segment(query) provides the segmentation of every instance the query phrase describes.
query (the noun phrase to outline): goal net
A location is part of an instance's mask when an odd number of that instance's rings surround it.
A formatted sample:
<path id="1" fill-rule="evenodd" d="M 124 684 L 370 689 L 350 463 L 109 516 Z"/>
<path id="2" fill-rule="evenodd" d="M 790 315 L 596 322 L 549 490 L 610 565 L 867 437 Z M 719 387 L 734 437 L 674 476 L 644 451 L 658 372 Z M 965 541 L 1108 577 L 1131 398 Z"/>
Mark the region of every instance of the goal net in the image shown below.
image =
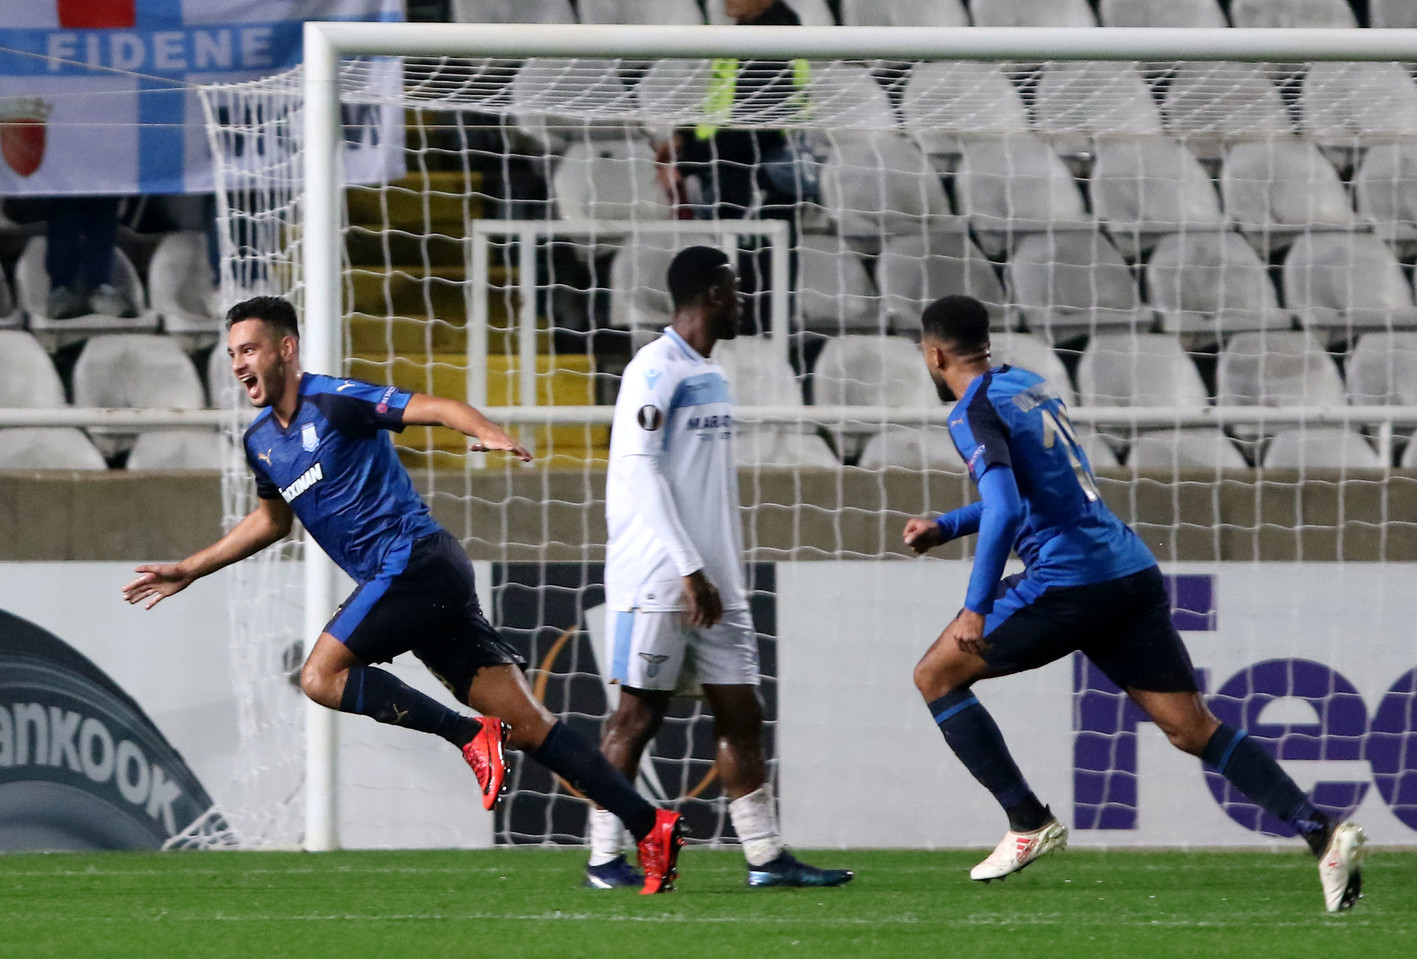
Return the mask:
<path id="1" fill-rule="evenodd" d="M 518 58 L 457 58 L 477 37 L 458 32 L 446 56 L 340 59 L 338 93 L 345 144 L 394 137 L 380 163 L 340 173 L 339 368 L 330 372 L 469 400 L 517 430 L 538 455 L 531 466 L 468 453 L 456 433 L 410 428 L 394 441 L 436 516 L 469 550 L 490 619 L 526 652 L 535 695 L 593 741 L 612 703 L 603 586 L 605 470 L 611 409 L 625 362 L 671 320 L 664 270 L 677 248 L 703 242 L 732 252 L 747 294 L 743 335 L 714 347 L 732 385 L 745 543 L 763 666 L 766 743 L 789 841 L 805 845 L 963 845 L 995 841 L 999 814 L 940 742 L 911 684 L 910 667 L 957 610 L 968 578 L 969 541 L 937 550 L 943 561 L 909 561 L 899 535 L 906 517 L 956 508 L 975 495 L 916 347 L 919 312 L 934 297 L 967 292 L 989 308 L 995 360 L 1038 371 L 1072 411 L 1059 428 L 1085 481 L 1144 536 L 1167 572 L 1177 615 L 1213 710 L 1267 743 L 1326 809 L 1364 815 L 1381 842 L 1412 842 L 1417 824 L 1410 583 L 1417 557 L 1417 316 L 1410 276 L 1417 240 L 1417 83 L 1398 62 L 1160 59 L 1051 59 L 1038 44 L 1006 59 L 959 59 L 958 38 L 936 33 L 941 57 L 910 60 L 863 44 L 852 60 L 817 57 L 822 30 L 735 59 L 541 58 L 535 30 Z M 1074 826 L 1074 842 L 1264 844 L 1285 831 L 1178 753 L 1096 669 L 1077 656 L 982 691 L 1035 787 Z M 532 762 L 512 756 L 512 791 L 493 819 L 477 811 L 472 778 L 443 744 L 348 717 L 341 722 L 338 793 L 341 842 L 354 846 L 583 842 L 586 803 Z M 312 637 L 301 634 L 300 547 L 292 542 L 238 567 L 231 615 L 244 762 L 226 814 L 248 844 L 297 843 L 303 823 L 303 705 L 291 677 Z M 203 90 L 223 204 L 223 297 L 229 302 L 260 291 L 305 297 L 302 75 Z M 687 814 L 696 840 L 732 841 L 707 712 L 691 695 L 677 702 L 644 762 L 640 789 Z M 252 506 L 251 480 L 238 469 L 224 477 L 228 523 Z M 417 665 L 394 664 L 405 680 L 444 696 Z"/>

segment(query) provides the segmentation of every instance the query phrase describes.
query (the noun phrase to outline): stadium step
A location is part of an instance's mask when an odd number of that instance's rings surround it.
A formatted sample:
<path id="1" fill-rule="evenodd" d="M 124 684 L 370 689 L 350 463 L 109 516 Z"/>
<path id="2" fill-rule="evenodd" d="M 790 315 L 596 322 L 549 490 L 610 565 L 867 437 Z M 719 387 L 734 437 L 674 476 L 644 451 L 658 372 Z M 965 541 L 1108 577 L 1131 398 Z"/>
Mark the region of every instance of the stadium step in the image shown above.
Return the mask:
<path id="1" fill-rule="evenodd" d="M 482 175 L 478 170 L 466 171 L 447 171 L 411 172 L 380 189 L 358 186 L 347 189 L 348 222 L 373 230 L 379 227 L 402 229 L 419 234 L 432 232 L 457 237 L 464 235 L 467 220 L 484 216 Z"/>

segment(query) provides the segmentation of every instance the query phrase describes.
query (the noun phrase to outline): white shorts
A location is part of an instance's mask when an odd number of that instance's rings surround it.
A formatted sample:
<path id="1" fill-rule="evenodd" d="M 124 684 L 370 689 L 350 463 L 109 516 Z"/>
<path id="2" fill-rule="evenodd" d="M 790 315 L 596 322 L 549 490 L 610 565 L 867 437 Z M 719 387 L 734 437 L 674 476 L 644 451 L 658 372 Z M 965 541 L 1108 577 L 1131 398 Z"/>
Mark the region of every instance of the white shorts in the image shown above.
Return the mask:
<path id="1" fill-rule="evenodd" d="M 612 678 L 625 686 L 649 690 L 691 692 L 695 685 L 759 685 L 760 671 L 756 635 L 750 612 L 746 609 L 726 610 L 719 622 L 708 628 L 689 625 L 686 612 L 614 611 L 610 613 L 613 641 Z"/>

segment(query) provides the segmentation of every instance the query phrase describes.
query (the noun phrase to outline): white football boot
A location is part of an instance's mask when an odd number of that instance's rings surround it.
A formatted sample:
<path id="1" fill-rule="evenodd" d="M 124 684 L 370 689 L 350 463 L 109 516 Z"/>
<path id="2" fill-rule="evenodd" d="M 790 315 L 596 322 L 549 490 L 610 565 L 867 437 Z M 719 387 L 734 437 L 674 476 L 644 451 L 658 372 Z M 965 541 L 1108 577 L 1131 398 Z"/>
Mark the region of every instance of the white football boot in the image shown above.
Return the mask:
<path id="1" fill-rule="evenodd" d="M 1003 839 L 987 858 L 971 869 L 970 879 L 980 881 L 1001 879 L 1024 868 L 1040 857 L 1055 850 L 1066 848 L 1068 829 L 1056 818 L 1036 830 L 1028 832 L 1008 831 Z"/>
<path id="2" fill-rule="evenodd" d="M 1351 908 L 1361 896 L 1361 863 L 1367 852 L 1364 846 L 1368 838 L 1361 826 L 1350 822 L 1342 822 L 1335 827 L 1319 861 L 1318 868 L 1327 912 L 1340 912 Z"/>

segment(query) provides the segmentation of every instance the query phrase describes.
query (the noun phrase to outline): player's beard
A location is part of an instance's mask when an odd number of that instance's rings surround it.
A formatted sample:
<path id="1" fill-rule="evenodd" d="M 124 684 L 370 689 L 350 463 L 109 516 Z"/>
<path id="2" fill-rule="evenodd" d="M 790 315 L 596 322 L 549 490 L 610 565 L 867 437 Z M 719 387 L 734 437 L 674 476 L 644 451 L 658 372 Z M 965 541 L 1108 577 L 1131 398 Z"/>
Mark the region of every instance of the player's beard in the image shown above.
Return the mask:
<path id="1" fill-rule="evenodd" d="M 932 371 L 930 375 L 937 394 L 942 402 L 949 404 L 956 402 L 957 398 L 953 393 L 946 382 L 943 377 L 939 377 Z"/>

